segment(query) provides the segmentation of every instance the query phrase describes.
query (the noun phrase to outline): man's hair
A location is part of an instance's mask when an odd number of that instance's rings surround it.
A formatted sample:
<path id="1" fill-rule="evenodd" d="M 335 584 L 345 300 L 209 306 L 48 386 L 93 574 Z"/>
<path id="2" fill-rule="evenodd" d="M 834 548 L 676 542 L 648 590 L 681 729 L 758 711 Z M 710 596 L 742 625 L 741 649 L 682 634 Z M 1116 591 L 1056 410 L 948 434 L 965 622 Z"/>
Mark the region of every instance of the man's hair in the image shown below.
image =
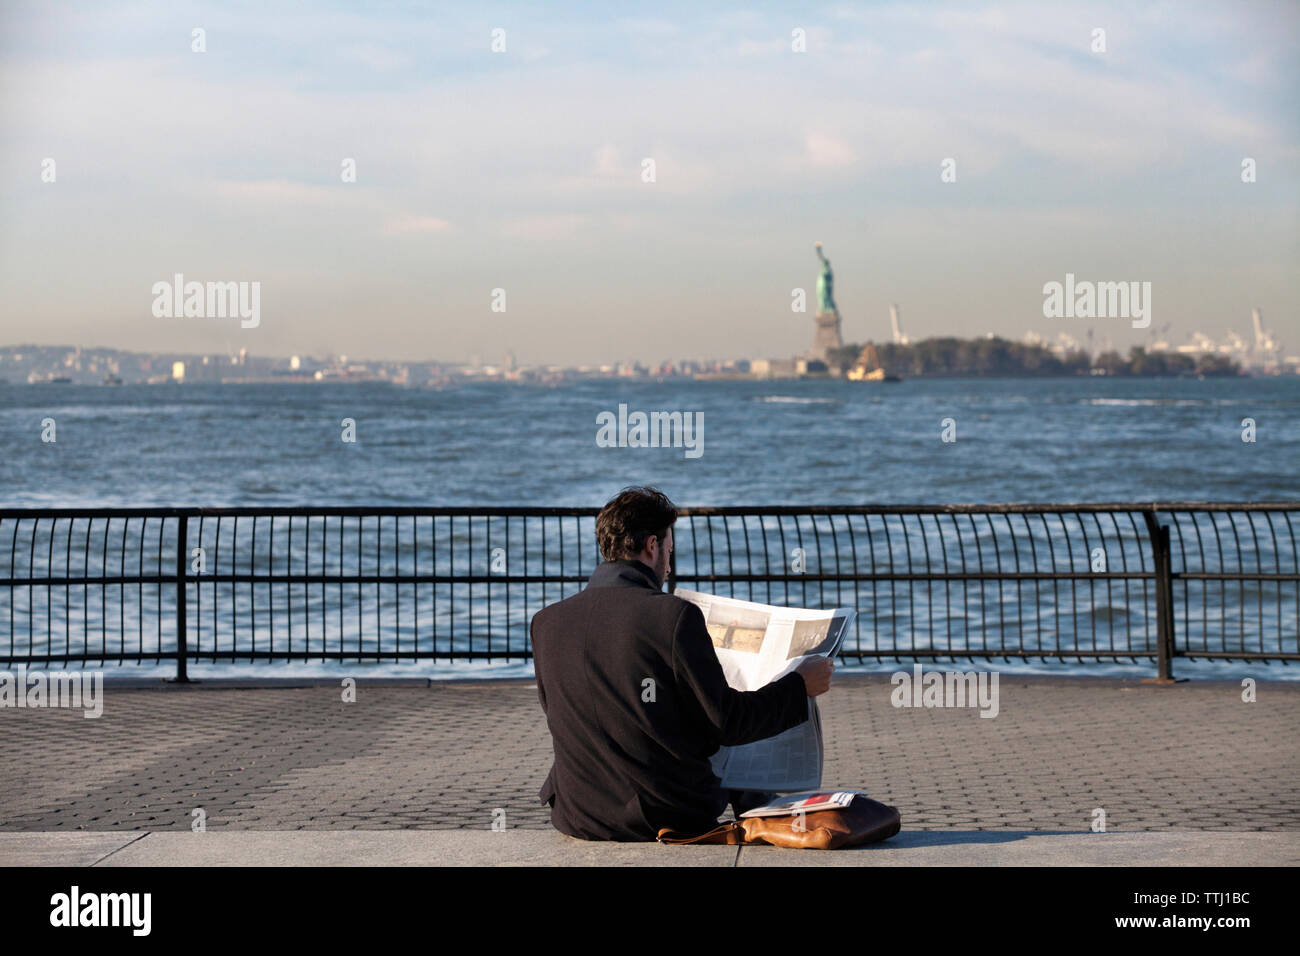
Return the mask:
<path id="1" fill-rule="evenodd" d="M 669 498 L 656 488 L 639 486 L 625 488 L 602 508 L 596 520 L 596 531 L 599 550 L 603 559 L 609 561 L 633 558 L 640 554 L 650 536 L 658 536 L 661 541 L 677 518 L 677 508 Z"/>

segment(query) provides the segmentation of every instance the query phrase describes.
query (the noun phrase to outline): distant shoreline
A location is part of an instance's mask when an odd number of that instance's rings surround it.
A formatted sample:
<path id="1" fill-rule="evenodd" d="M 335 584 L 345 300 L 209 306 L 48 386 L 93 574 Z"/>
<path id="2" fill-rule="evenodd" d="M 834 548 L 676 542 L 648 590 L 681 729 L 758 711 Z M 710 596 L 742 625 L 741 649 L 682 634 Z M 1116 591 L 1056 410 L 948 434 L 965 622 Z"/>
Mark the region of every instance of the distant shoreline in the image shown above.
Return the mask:
<path id="1" fill-rule="evenodd" d="M 773 383 L 836 382 L 853 389 L 872 389 L 886 385 L 904 385 L 909 381 L 1163 381 L 1171 380 L 1210 381 L 1242 379 L 1257 380 L 1300 378 L 1300 372 L 1284 371 L 1273 373 L 1243 371 L 1224 374 L 1066 374 L 1062 373 L 932 374 L 903 376 L 901 382 L 891 383 L 852 381 L 844 377 L 824 374 L 787 377 L 756 376 L 747 374 L 715 374 L 655 376 L 576 375 L 553 381 L 514 380 L 493 376 L 457 376 L 446 382 L 435 384 L 404 383 L 382 378 L 334 378 L 324 379 L 276 377 L 272 378 L 209 380 L 185 382 L 170 381 L 160 382 L 136 381 L 119 383 L 48 381 L 31 382 L 0 380 L 0 388 L 28 387 L 42 389 L 61 386 L 102 389 L 147 387 L 160 389 L 177 388 L 285 385 L 322 387 L 378 385 L 411 390 L 440 390 L 470 385 L 494 385 L 533 388 L 551 388 L 588 382 L 679 383 L 691 382 L 706 383 L 742 382 Z"/>
<path id="2" fill-rule="evenodd" d="M 605 362 L 567 365 L 518 363 L 508 351 L 503 362 L 357 360 L 344 355 L 274 357 L 250 355 L 245 348 L 234 354 L 139 353 L 112 349 L 25 345 L 0 347 L 0 385 L 44 385 L 69 384 L 102 386 L 192 384 L 344 384 L 383 383 L 415 388 L 443 389 L 482 381 L 552 387 L 579 381 L 777 381 L 840 380 L 867 386 L 919 379 L 1232 378 L 1300 375 L 1300 358 L 1281 360 L 1246 351 L 1238 353 L 1155 350 L 1133 345 L 1124 356 L 1111 349 L 1097 353 L 998 338 L 935 337 L 914 342 L 868 343 L 830 348 L 820 360 L 809 357 Z"/>

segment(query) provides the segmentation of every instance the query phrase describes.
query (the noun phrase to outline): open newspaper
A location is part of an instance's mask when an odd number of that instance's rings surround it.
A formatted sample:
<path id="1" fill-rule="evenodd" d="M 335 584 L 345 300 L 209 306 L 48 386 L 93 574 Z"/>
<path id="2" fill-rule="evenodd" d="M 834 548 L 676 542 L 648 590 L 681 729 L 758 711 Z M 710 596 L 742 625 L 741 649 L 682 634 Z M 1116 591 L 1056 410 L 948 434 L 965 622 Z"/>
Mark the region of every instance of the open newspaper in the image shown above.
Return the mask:
<path id="1" fill-rule="evenodd" d="M 833 660 L 857 612 L 850 608 L 823 610 L 781 607 L 721 597 L 678 588 L 672 593 L 700 607 L 728 685 L 739 691 L 754 691 L 794 671 L 807 657 L 824 656 Z M 814 698 L 808 698 L 809 719 L 778 735 L 741 746 L 721 747 L 711 759 L 713 770 L 727 789 L 787 792 L 820 788 L 824 753 L 819 711 Z"/>

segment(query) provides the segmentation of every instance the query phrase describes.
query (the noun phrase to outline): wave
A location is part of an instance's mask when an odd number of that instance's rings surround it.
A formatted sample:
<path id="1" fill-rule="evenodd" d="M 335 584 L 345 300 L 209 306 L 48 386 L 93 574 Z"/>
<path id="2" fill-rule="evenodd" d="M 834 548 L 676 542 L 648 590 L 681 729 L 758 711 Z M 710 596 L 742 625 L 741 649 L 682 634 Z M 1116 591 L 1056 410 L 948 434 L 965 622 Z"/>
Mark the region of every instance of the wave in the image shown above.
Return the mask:
<path id="1" fill-rule="evenodd" d="M 1106 398 L 1083 399 L 1083 404 L 1092 405 L 1131 406 L 1202 406 L 1210 404 L 1203 400 L 1173 399 L 1128 399 Z"/>

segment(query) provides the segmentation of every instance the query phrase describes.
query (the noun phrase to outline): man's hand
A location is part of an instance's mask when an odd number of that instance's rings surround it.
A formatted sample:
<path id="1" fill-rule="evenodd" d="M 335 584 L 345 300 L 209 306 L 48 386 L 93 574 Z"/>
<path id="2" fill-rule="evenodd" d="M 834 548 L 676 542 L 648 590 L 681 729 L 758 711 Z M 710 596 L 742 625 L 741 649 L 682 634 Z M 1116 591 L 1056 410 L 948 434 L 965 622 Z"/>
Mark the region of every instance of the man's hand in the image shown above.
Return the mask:
<path id="1" fill-rule="evenodd" d="M 803 679 L 808 697 L 816 697 L 826 692 L 829 688 L 834 665 L 827 657 L 813 657 L 807 659 L 797 667 L 796 671 Z"/>

